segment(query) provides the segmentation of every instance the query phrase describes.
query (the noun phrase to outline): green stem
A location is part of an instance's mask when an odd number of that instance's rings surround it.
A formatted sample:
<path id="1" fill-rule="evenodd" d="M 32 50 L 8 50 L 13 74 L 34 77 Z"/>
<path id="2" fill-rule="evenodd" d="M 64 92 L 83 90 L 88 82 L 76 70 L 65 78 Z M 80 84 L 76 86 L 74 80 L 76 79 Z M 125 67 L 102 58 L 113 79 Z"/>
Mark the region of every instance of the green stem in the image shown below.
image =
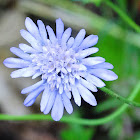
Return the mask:
<path id="1" fill-rule="evenodd" d="M 113 120 L 114 119 L 118 117 L 120 115 L 127 109 L 129 105 L 127 104 L 123 104 L 122 106 L 113 113 L 110 115 L 106 117 L 98 119 L 84 119 L 80 118 L 68 117 L 64 116 L 60 121 L 61 122 L 68 123 L 72 123 L 82 125 L 87 125 L 91 126 L 96 125 L 101 125 Z M 0 116 L 0 120 L 14 120 L 18 121 L 25 120 L 40 120 L 38 121 L 45 120 L 52 121 L 52 119 L 50 115 L 46 115 L 34 114 L 21 116 L 17 116 L 11 115 L 1 114 Z M 134 99 L 137 95 L 140 89 L 140 82 L 139 82 L 134 89 L 132 93 L 129 97 L 128 99 L 131 101 L 135 100 Z"/>
<path id="2" fill-rule="evenodd" d="M 110 1 L 106 0 L 102 1 L 108 6 L 114 10 L 125 22 L 137 32 L 140 33 L 140 26 L 138 25 L 125 13 L 117 6 Z"/>
<path id="3" fill-rule="evenodd" d="M 123 97 L 117 94 L 109 89 L 105 87 L 101 88 L 102 91 L 117 99 L 118 99 L 124 103 L 137 107 L 140 107 L 140 103 L 137 103 Z"/>
<path id="4" fill-rule="evenodd" d="M 103 2 L 117 13 L 125 22 L 137 32 L 140 33 L 140 26 L 138 25 L 125 13 L 116 5 L 114 4 L 109 0 L 103 0 Z M 94 5 L 95 1 L 93 0 L 89 0 L 85 1 L 85 0 L 83 1 L 87 3 L 92 2 Z"/>

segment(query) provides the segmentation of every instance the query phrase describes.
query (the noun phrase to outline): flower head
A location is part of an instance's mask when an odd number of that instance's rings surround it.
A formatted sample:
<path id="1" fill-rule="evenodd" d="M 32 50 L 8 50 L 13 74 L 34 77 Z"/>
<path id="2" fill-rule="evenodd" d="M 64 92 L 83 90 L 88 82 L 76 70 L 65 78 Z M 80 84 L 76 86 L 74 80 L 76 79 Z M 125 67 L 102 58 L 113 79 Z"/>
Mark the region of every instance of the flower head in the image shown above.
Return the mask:
<path id="1" fill-rule="evenodd" d="M 93 106 L 98 105 L 94 96 L 91 92 L 97 92 L 97 87 L 104 87 L 105 83 L 101 79 L 106 81 L 110 81 L 114 80 L 118 78 L 116 74 L 109 69 L 113 69 L 113 65 L 109 63 L 105 62 L 105 59 L 101 57 L 88 57 L 92 54 L 97 52 L 99 48 L 93 47 L 98 41 L 98 35 L 90 35 L 85 38 L 86 33 L 84 29 L 81 29 L 75 38 L 71 37 L 72 28 L 67 28 L 64 32 L 64 24 L 60 18 L 56 20 L 56 36 L 53 30 L 50 26 L 45 26 L 41 20 L 37 20 L 37 26 L 31 19 L 27 17 L 25 21 L 25 25 L 28 31 L 24 30 L 20 31 L 21 35 L 24 39 L 30 43 L 30 46 L 25 44 L 19 44 L 19 48 L 13 47 L 9 50 L 13 53 L 20 58 L 8 58 L 4 60 L 4 65 L 10 68 L 20 68 L 11 73 L 11 78 L 28 77 L 32 76 L 32 80 L 40 76 L 42 80 L 35 84 L 23 89 L 21 92 L 23 94 L 30 93 L 27 97 L 24 102 L 24 106 L 31 106 L 35 101 L 39 94 L 43 92 L 40 105 L 40 109 L 44 114 L 48 114 L 51 109 L 51 114 L 52 118 L 56 121 L 60 120 L 63 115 L 64 107 L 69 114 L 73 113 L 73 108 L 70 100 L 72 95 L 76 104 L 79 106 L 81 105 L 81 97 L 88 103 Z"/>

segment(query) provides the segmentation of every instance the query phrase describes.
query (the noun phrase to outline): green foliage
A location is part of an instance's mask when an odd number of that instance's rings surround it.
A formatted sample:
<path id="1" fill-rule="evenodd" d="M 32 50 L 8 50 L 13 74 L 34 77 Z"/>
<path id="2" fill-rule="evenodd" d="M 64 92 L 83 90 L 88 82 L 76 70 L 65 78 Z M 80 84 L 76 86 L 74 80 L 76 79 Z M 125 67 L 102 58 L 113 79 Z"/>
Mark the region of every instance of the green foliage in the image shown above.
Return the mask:
<path id="1" fill-rule="evenodd" d="M 92 136 L 93 138 L 94 133 L 95 133 L 93 128 L 86 128 L 80 125 L 74 124 L 73 125 L 69 125 L 69 128 L 65 130 L 62 130 L 61 132 L 61 136 L 62 140 L 91 140 Z"/>
<path id="2" fill-rule="evenodd" d="M 114 120 L 112 124 L 110 125 L 109 132 L 109 137 L 114 140 L 116 140 L 120 139 L 121 135 L 122 137 L 123 129 L 123 123 L 122 119 L 118 118 L 119 119 Z"/>
<path id="3" fill-rule="evenodd" d="M 115 100 L 111 98 L 112 99 L 108 99 L 98 104 L 98 105 L 95 109 L 96 112 L 98 113 L 105 112 L 105 111 L 117 108 L 119 105 L 120 107 L 121 102 L 117 100 Z"/>
<path id="4" fill-rule="evenodd" d="M 127 9 L 127 0 L 118 0 L 116 1 L 117 3 L 120 7 L 120 8 L 124 10 L 125 13 Z"/>
<path id="5" fill-rule="evenodd" d="M 80 125 L 74 124 L 68 124 L 68 128 L 64 130 L 61 131 L 60 136 L 61 134 L 61 139 L 64 140 L 92 140 L 90 139 L 94 136 L 95 132 L 95 129 L 93 128 L 85 127 Z M 75 114 L 74 112 L 72 116 L 75 117 L 80 117 L 80 115 L 77 111 Z"/>
<path id="6" fill-rule="evenodd" d="M 140 140 L 140 131 L 136 131 L 133 136 L 134 137 L 132 137 L 128 140 Z"/>
<path id="7" fill-rule="evenodd" d="M 93 3 L 97 6 L 101 6 L 100 5 L 103 0 L 72 0 L 75 1 L 80 1 L 84 3 L 85 4 L 89 3 Z"/>

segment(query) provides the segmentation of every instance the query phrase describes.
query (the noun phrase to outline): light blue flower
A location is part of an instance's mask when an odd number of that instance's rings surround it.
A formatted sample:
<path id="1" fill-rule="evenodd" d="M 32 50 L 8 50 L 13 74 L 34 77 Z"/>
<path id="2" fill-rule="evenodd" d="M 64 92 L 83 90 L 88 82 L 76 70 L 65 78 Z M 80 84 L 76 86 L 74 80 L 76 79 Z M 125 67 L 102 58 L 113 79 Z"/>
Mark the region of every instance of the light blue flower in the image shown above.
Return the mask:
<path id="1" fill-rule="evenodd" d="M 13 47 L 9 50 L 20 58 L 8 58 L 4 60 L 4 65 L 9 68 L 20 68 L 11 73 L 11 78 L 28 77 L 32 76 L 32 80 L 40 76 L 42 80 L 33 85 L 23 89 L 21 92 L 23 94 L 30 93 L 27 97 L 24 102 L 24 106 L 31 106 L 35 101 L 39 94 L 43 92 L 40 105 L 40 109 L 44 114 L 48 114 L 51 110 L 51 116 L 55 121 L 59 121 L 63 115 L 64 107 L 69 114 L 73 113 L 73 108 L 70 100 L 72 95 L 75 102 L 79 107 L 81 104 L 81 97 L 88 103 L 93 106 L 98 105 L 94 96 L 91 92 L 97 92 L 97 87 L 101 88 L 105 86 L 105 83 L 101 79 L 108 81 L 116 80 L 118 77 L 115 73 L 107 69 L 113 69 L 113 65 L 109 63 L 105 62 L 105 59 L 101 57 L 88 57 L 92 54 L 96 53 L 99 49 L 95 47 L 91 47 L 97 43 L 98 39 L 98 35 L 90 35 L 85 38 L 86 32 L 84 29 L 81 29 L 75 38 L 71 37 L 72 28 L 67 28 L 64 32 L 64 24 L 60 18 L 56 20 L 56 36 L 53 30 L 50 26 L 45 26 L 41 20 L 37 20 L 37 26 L 28 16 L 25 21 L 25 25 L 28 31 L 24 30 L 24 29 L 20 31 L 21 35 L 24 39 L 30 43 L 30 46 L 25 44 L 19 44 L 19 48 Z"/>

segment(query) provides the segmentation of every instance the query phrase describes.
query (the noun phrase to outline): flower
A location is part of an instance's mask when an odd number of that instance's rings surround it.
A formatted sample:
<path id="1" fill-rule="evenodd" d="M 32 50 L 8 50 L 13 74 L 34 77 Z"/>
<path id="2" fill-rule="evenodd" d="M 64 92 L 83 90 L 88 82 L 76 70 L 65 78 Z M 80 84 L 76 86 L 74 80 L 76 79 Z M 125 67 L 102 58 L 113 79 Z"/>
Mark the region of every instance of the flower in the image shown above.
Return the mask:
<path id="1" fill-rule="evenodd" d="M 19 48 L 13 47 L 9 50 L 14 54 L 20 58 L 8 58 L 4 60 L 4 65 L 9 68 L 20 68 L 11 73 L 11 78 L 28 77 L 32 76 L 32 80 L 40 76 L 42 80 L 24 89 L 20 92 L 23 94 L 29 93 L 24 102 L 24 106 L 31 106 L 35 101 L 39 94 L 43 92 L 40 105 L 40 109 L 44 114 L 48 114 L 51 109 L 51 116 L 55 121 L 59 121 L 63 115 L 64 107 L 69 114 L 73 113 L 73 108 L 70 100 L 72 95 L 76 104 L 79 106 L 81 105 L 81 97 L 88 103 L 93 106 L 98 105 L 94 96 L 91 92 L 97 92 L 97 87 L 101 88 L 105 86 L 105 83 L 101 79 L 108 81 L 116 80 L 118 77 L 115 73 L 107 69 L 113 69 L 113 65 L 109 63 L 105 62 L 105 59 L 101 57 L 87 57 L 97 52 L 99 48 L 93 47 L 98 41 L 98 35 L 90 35 L 85 38 L 86 31 L 83 29 L 81 29 L 75 38 L 71 37 L 72 28 L 67 28 L 64 32 L 64 24 L 60 18 L 56 20 L 56 36 L 53 30 L 50 26 L 45 26 L 41 20 L 37 21 L 38 28 L 36 25 L 28 16 L 25 21 L 25 25 L 28 31 L 23 29 L 20 31 L 21 35 L 25 40 L 29 42 L 31 46 L 24 44 L 19 44 Z"/>

